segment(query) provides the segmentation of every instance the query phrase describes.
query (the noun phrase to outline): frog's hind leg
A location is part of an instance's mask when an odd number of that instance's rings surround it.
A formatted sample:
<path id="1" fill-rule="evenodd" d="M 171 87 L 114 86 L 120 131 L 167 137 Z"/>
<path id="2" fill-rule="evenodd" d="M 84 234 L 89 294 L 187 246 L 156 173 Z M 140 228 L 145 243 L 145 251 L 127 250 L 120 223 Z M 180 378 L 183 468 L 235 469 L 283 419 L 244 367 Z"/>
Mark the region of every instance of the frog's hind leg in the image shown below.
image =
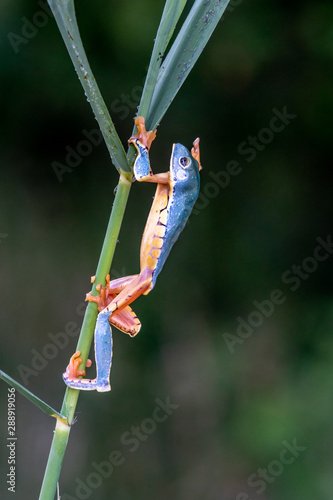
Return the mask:
<path id="1" fill-rule="evenodd" d="M 86 294 L 86 300 L 92 302 L 96 303 L 100 312 L 105 309 L 116 296 L 118 294 L 136 278 L 137 278 L 138 274 L 123 277 L 110 281 L 110 277 L 109 273 L 106 277 L 106 283 L 105 287 L 100 284 L 96 285 L 96 289 L 99 293 L 95 296 L 90 292 Z"/>
<path id="2" fill-rule="evenodd" d="M 126 307 L 115 313 L 109 317 L 110 324 L 114 326 L 123 332 L 128 334 L 132 337 L 136 335 L 140 331 L 141 327 L 141 323 L 133 310 L 130 306 L 126 306 Z"/>
<path id="3" fill-rule="evenodd" d="M 78 366 L 83 360 L 79 357 L 80 351 L 74 354 L 63 376 L 66 385 L 72 388 L 82 390 L 96 390 L 99 392 L 111 391 L 110 380 L 110 375 L 112 359 L 112 334 L 109 319 L 110 313 L 103 313 L 103 312 L 98 315 L 95 331 L 95 354 L 97 375 L 95 379 L 83 379 L 78 377 L 86 375 L 84 370 L 78 370 Z M 87 367 L 92 364 L 87 362 Z"/>
<path id="4" fill-rule="evenodd" d="M 146 268 L 129 283 L 109 304 L 104 310 L 108 310 L 111 315 L 110 319 L 110 323 L 118 326 L 114 322 L 114 318 L 118 316 L 118 318 L 122 316 L 119 314 L 125 310 L 127 318 L 133 313 L 132 309 L 128 306 L 141 295 L 149 293 L 153 286 L 152 277 L 153 273 L 150 269 Z"/>
<path id="5" fill-rule="evenodd" d="M 110 324 L 131 336 L 135 336 L 140 331 L 141 323 L 130 306 L 124 306 L 111 316 L 107 306 L 116 298 L 118 294 L 131 285 L 134 280 L 138 278 L 138 274 L 115 279 L 117 280 L 110 281 L 110 276 L 107 274 L 105 287 L 99 285 L 95 288 L 99 291 L 99 296 L 92 296 L 90 292 L 87 295 L 86 300 L 97 303 L 98 308 L 100 312 L 108 312 L 110 317 L 109 320 Z"/>

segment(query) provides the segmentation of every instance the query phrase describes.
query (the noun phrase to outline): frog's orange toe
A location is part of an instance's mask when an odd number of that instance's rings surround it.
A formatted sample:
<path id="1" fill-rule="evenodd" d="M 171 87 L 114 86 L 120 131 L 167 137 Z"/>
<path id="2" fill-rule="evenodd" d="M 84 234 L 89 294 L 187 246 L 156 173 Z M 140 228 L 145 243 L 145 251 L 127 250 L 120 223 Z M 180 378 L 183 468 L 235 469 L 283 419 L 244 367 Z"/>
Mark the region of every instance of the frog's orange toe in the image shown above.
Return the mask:
<path id="1" fill-rule="evenodd" d="M 85 376 L 85 370 L 82 370 L 78 369 L 79 366 L 82 362 L 82 358 L 80 357 L 81 351 L 76 351 L 70 359 L 70 361 L 66 369 L 66 374 L 69 380 L 75 379 L 76 378 L 80 376 Z M 90 367 L 92 363 L 90 359 L 88 359 L 86 365 L 86 367 Z"/>

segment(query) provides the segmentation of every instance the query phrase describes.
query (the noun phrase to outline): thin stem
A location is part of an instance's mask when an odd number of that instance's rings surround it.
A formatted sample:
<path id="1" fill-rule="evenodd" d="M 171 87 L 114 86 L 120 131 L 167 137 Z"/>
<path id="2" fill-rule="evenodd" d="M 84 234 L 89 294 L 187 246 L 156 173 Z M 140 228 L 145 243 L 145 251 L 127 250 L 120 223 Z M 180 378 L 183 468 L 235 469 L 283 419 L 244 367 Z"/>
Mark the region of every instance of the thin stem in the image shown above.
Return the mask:
<path id="1" fill-rule="evenodd" d="M 105 237 L 96 272 L 96 278 L 92 288 L 92 293 L 96 294 L 96 284 L 101 283 L 105 284 L 105 278 L 110 269 L 125 209 L 131 185 L 131 174 L 121 174 Z M 70 431 L 70 427 L 58 421 L 56 427 L 45 472 L 39 500 L 53 500 L 55 495 L 63 459 L 65 453 Z M 85 366 L 93 337 L 95 324 L 98 311 L 95 303 L 89 302 L 87 306 L 77 346 L 77 350 L 81 350 L 81 356 L 83 360 L 82 366 Z M 71 424 L 73 419 L 80 391 L 73 389 L 67 387 L 62 406 L 61 412 Z"/>
<path id="2" fill-rule="evenodd" d="M 111 157 L 113 163 L 119 172 L 121 171 L 130 172 L 130 168 L 127 160 L 125 151 L 112 121 L 89 64 L 81 39 L 76 18 L 73 0 L 48 0 L 49 4 L 57 23 L 59 29 L 75 68 L 88 100 L 92 108 L 99 125 Z"/>
<path id="3" fill-rule="evenodd" d="M 58 421 L 57 422 L 47 465 L 45 470 L 43 484 L 40 493 L 39 500 L 54 500 L 55 495 L 62 465 L 63 459 L 68 441 L 69 437 L 70 427 Z"/>

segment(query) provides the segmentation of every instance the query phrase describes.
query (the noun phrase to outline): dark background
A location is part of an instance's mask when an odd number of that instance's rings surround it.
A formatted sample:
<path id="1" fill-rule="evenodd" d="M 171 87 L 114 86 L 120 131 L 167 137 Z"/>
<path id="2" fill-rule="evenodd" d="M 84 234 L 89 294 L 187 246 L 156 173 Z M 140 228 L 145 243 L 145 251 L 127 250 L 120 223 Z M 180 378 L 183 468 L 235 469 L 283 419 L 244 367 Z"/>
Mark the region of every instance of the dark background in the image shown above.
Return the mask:
<path id="1" fill-rule="evenodd" d="M 160 125 L 151 155 L 155 172 L 167 170 L 173 141 L 189 145 L 200 135 L 203 168 L 201 194 L 189 224 L 174 248 L 152 294 L 138 300 L 134 307 L 144 326 L 134 340 L 114 329 L 114 353 L 111 394 L 81 393 L 60 482 L 60 494 L 80 498 L 207 500 L 324 500 L 332 498 L 333 346 L 332 256 L 321 262 L 312 258 L 320 237 L 329 243 L 333 220 L 331 159 L 333 94 L 333 4 L 329 1 L 237 0 L 225 14 L 197 64 Z M 0 87 L 1 124 L 0 305 L 0 368 L 59 410 L 65 389 L 61 376 L 76 345 L 76 332 L 82 321 L 82 303 L 94 274 L 117 183 L 117 174 L 102 143 L 78 158 L 76 166 L 58 178 L 54 170 L 54 161 L 65 165 L 69 147 L 77 151 L 87 132 L 97 127 L 54 22 L 43 3 L 4 0 L 1 4 Z M 124 145 L 129 137 L 164 1 L 142 0 L 88 2 L 83 0 L 76 3 L 79 26 L 91 65 Z M 17 499 L 37 499 L 55 423 L 18 395 L 17 402 Z M 138 272 L 140 240 L 155 187 L 136 184 L 132 188 L 112 271 L 113 278 Z M 7 385 L 0 383 L 0 420 L 1 498 L 12 498 L 5 488 Z M 97 474 L 93 464 L 108 461 L 111 452 L 118 449 L 123 459 L 106 479 Z M 179 407 L 161 423 L 150 420 L 159 401 L 168 400 Z M 225 173 L 232 160 L 238 163 L 238 174 L 226 181 Z M 271 122 L 274 115 L 284 112 L 293 116 L 283 122 Z M 92 487 L 83 493 L 74 492 L 79 480 Z M 280 289 L 280 305 L 267 302 Z M 258 303 L 266 306 L 266 317 L 258 315 Z M 133 438 L 134 426 L 142 427 L 140 438 Z M 249 146 L 250 137 L 257 137 L 257 146 Z M 280 131 L 269 130 L 270 124 L 282 127 Z M 236 333 L 241 321 L 243 338 Z M 296 284 L 295 272 L 302 272 Z"/>

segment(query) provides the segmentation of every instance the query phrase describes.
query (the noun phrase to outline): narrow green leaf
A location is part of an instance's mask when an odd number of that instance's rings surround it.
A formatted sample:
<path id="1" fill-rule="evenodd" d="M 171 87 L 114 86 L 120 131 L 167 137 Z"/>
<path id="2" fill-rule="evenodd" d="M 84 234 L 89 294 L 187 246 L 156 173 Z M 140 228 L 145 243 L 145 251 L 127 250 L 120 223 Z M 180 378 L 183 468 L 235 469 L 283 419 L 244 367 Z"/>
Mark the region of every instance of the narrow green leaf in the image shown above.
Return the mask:
<path id="1" fill-rule="evenodd" d="M 166 49 L 169 42 L 173 34 L 175 28 L 180 16 L 184 9 L 187 2 L 187 0 L 172 0 L 166 2 L 165 9 L 164 8 L 165 19 L 167 30 L 166 29 L 167 36 L 165 45 L 164 50 Z"/>
<path id="2" fill-rule="evenodd" d="M 119 172 L 131 172 L 127 159 L 125 151 L 111 119 L 110 115 L 103 99 L 90 66 L 83 46 L 78 27 L 75 12 L 73 0 L 48 0 L 48 2 L 56 21 L 59 29 L 80 81 L 84 89 L 87 99 L 91 106 L 99 125 L 113 163 Z"/>
<path id="3" fill-rule="evenodd" d="M 151 58 L 148 70 L 144 88 L 139 107 L 138 116 L 142 116 L 146 117 L 151 101 L 157 78 L 159 69 L 165 52 L 169 42 L 174 32 L 176 25 L 187 2 L 187 0 L 167 0 L 163 11 L 159 27 L 157 33 Z"/>
<path id="4" fill-rule="evenodd" d="M 158 75 L 149 111 L 147 117 L 147 129 L 155 129 L 159 123 L 200 55 L 222 16 L 230 0 L 196 0 L 162 65 Z"/>
<path id="5" fill-rule="evenodd" d="M 2 379 L 17 390 L 20 393 L 36 406 L 44 412 L 44 413 L 57 419 L 66 425 L 69 425 L 67 419 L 39 398 L 29 391 L 23 386 L 12 378 L 0 370 L 0 378 Z"/>

